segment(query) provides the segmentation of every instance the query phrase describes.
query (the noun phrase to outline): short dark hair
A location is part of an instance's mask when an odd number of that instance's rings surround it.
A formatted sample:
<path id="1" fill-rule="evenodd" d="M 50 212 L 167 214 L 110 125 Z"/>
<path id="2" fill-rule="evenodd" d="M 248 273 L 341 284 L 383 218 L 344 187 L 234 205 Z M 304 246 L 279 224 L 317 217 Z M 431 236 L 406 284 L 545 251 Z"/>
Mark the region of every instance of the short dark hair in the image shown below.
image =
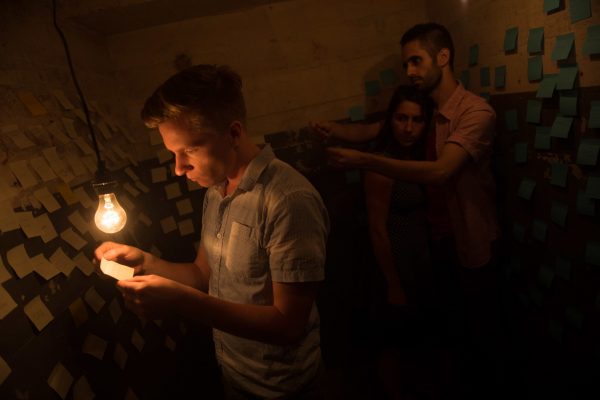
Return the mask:
<path id="1" fill-rule="evenodd" d="M 389 102 L 382 128 L 378 136 L 378 140 L 375 146 L 376 152 L 384 152 L 392 156 L 395 155 L 395 150 L 397 148 L 392 126 L 395 112 L 398 107 L 402 102 L 407 101 L 418 104 L 421 108 L 425 122 L 424 133 L 421 138 L 417 141 L 413 147 L 413 155 L 419 157 L 423 155 L 425 138 L 433 113 L 433 102 L 429 96 L 415 86 L 409 85 L 400 85 L 395 90 Z"/>
<path id="2" fill-rule="evenodd" d="M 246 109 L 242 89 L 242 78 L 228 66 L 206 65 L 197 65 L 185 69 L 177 73 L 160 85 L 146 101 L 141 113 L 141 117 L 146 126 L 150 128 L 155 128 L 160 124 L 168 120 L 177 120 L 185 123 L 192 128 L 199 128 L 208 124 L 220 131 L 227 129 L 235 119 L 245 123 Z"/>
<path id="3" fill-rule="evenodd" d="M 435 23 L 422 23 L 414 26 L 405 32 L 401 39 L 401 46 L 418 39 L 425 48 L 430 56 L 434 59 L 442 48 L 447 48 L 450 52 L 449 62 L 452 72 L 454 69 L 454 45 L 450 33 L 443 25 Z"/>

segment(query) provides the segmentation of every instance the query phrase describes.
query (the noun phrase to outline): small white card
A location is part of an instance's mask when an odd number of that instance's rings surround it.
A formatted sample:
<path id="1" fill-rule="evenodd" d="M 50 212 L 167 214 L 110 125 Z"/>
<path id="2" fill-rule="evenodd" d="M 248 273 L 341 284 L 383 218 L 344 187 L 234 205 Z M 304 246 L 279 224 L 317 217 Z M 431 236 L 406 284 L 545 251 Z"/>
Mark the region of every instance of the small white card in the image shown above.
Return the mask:
<path id="1" fill-rule="evenodd" d="M 110 276 L 118 280 L 122 280 L 131 279 L 134 274 L 134 269 L 119 263 L 102 258 L 100 266 L 101 271 L 105 274 Z"/>

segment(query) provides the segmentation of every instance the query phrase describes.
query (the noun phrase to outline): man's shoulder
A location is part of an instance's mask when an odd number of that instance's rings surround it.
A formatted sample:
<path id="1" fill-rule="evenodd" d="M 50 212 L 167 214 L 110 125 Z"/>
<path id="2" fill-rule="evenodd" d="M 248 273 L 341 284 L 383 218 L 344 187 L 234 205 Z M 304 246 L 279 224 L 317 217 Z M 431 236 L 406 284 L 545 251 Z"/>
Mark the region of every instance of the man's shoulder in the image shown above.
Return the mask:
<path id="1" fill-rule="evenodd" d="M 287 163 L 275 157 L 268 165 L 260 179 L 264 187 L 265 193 L 274 197 L 281 199 L 297 194 L 303 193 L 309 195 L 316 196 L 320 201 L 320 195 L 307 178 Z"/>
<path id="2" fill-rule="evenodd" d="M 463 114 L 465 113 L 481 111 L 488 112 L 495 118 L 495 112 L 493 108 L 486 99 L 468 90 L 464 90 L 464 91 L 461 103 L 461 107 L 463 110 Z"/>

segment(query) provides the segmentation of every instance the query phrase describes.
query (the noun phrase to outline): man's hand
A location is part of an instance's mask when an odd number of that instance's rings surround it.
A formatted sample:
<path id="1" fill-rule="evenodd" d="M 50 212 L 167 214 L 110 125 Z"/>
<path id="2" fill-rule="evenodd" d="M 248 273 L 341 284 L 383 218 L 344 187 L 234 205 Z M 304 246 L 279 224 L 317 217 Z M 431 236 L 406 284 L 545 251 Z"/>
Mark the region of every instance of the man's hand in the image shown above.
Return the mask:
<path id="1" fill-rule="evenodd" d="M 329 156 L 329 163 L 333 166 L 337 168 L 360 168 L 365 167 L 368 157 L 368 153 L 363 152 L 351 149 L 343 148 L 330 148 L 332 147 L 326 149 Z"/>
<path id="2" fill-rule="evenodd" d="M 130 246 L 113 242 L 103 242 L 95 251 L 96 264 L 98 267 L 102 258 L 122 264 L 134 268 L 134 274 L 141 274 L 149 264 L 151 256 L 148 254 L 135 247 Z"/>
<path id="3" fill-rule="evenodd" d="M 335 125 L 340 125 L 336 123 L 329 121 L 310 121 L 309 126 L 314 133 L 323 140 L 325 140 L 333 136 L 334 136 Z"/>
<path id="4" fill-rule="evenodd" d="M 125 305 L 129 310 L 142 317 L 154 319 L 161 318 L 176 313 L 178 308 L 179 301 L 185 293 L 187 286 L 181 284 L 172 280 L 155 275 L 142 275 L 126 280 L 117 281 L 117 287 L 122 293 Z"/>

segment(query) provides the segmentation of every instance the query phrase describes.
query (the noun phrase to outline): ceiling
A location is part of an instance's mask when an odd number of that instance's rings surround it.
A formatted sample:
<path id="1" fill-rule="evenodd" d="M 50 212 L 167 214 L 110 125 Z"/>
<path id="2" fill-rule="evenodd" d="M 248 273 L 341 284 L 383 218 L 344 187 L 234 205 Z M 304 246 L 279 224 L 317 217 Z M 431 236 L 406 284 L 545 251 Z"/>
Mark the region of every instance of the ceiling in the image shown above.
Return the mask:
<path id="1" fill-rule="evenodd" d="M 230 13 L 286 0 L 63 0 L 60 4 L 60 13 L 64 19 L 68 19 L 103 35 L 111 35 L 175 22 L 188 19 Z"/>

